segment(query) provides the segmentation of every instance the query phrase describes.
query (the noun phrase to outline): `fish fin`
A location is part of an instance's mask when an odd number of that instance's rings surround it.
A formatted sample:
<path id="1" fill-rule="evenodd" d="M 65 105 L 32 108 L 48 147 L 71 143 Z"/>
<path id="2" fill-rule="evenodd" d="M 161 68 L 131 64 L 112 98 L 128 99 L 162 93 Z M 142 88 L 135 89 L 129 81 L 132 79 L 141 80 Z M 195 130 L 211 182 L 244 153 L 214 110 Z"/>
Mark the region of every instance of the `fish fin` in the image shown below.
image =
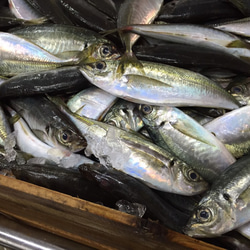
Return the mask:
<path id="1" fill-rule="evenodd" d="M 143 75 L 145 74 L 142 63 L 137 59 L 133 52 L 127 52 L 122 56 L 117 69 L 116 74 L 119 79 L 125 72 L 127 67 L 135 67 L 138 71 L 140 73 Z"/>
<path id="2" fill-rule="evenodd" d="M 112 29 L 104 31 L 100 31 L 99 34 L 100 34 L 104 37 L 117 32 L 119 33 L 120 32 L 120 28 L 114 28 L 116 29 Z"/>
<path id="3" fill-rule="evenodd" d="M 46 23 L 50 21 L 49 18 L 49 17 L 44 16 L 42 17 L 29 20 L 24 20 L 24 24 L 27 25 L 38 25 Z"/>
<path id="4" fill-rule="evenodd" d="M 234 41 L 230 43 L 225 47 L 230 48 L 245 48 L 250 49 L 250 45 L 245 42 L 241 40 L 234 40 Z"/>
<path id="5" fill-rule="evenodd" d="M 200 134 L 192 125 L 184 122 L 180 122 L 175 120 L 176 121 L 169 122 L 170 125 L 184 135 L 201 142 L 208 145 L 215 147 L 217 146 L 213 144 L 214 143 L 210 141 L 203 137 L 199 136 Z"/>

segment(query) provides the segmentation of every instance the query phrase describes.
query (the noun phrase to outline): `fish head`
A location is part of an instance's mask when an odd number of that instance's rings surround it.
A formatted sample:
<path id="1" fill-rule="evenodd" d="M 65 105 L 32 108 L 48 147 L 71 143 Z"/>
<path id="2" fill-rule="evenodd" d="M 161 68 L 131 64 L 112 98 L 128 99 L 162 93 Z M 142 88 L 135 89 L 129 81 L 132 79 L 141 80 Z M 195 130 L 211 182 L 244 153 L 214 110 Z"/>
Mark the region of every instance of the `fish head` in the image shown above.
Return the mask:
<path id="1" fill-rule="evenodd" d="M 85 138 L 81 135 L 69 128 L 60 128 L 62 129 L 57 129 L 55 132 L 55 136 L 57 141 L 59 145 L 70 150 L 72 152 L 77 152 L 87 147 L 87 142 Z"/>
<path id="2" fill-rule="evenodd" d="M 143 104 L 138 106 L 138 110 L 139 114 L 145 125 L 157 127 L 159 127 L 163 126 L 166 121 L 170 120 L 169 111 L 171 108 L 172 107 L 168 107 L 152 106 L 147 104 Z"/>
<path id="3" fill-rule="evenodd" d="M 108 42 L 98 42 L 91 45 L 85 50 L 83 51 L 82 58 L 80 65 L 83 64 L 87 64 L 96 62 L 102 60 L 113 60 L 118 58 L 121 56 L 116 47 L 113 43 L 106 41 Z"/>
<path id="4" fill-rule="evenodd" d="M 176 186 L 176 190 L 179 189 L 181 190 L 181 194 L 185 195 L 190 196 L 202 193 L 206 191 L 208 189 L 209 185 L 199 174 L 190 167 L 184 163 L 180 162 L 176 159 L 177 160 L 173 160 L 169 163 L 173 165 L 172 169 L 174 181 L 173 180 L 173 185 Z"/>
<path id="5" fill-rule="evenodd" d="M 113 106 L 110 110 L 106 115 L 104 119 L 104 122 L 109 124 L 123 129 L 128 131 L 132 130 L 134 131 L 138 131 L 143 127 L 143 123 L 141 119 L 135 109 L 137 105 L 133 103 L 125 101 L 126 100 L 119 100 L 119 102 Z"/>
<path id="6" fill-rule="evenodd" d="M 204 237 L 214 237 L 219 236 L 224 233 L 231 230 L 232 226 L 232 214 L 230 211 L 230 206 L 226 206 L 226 204 L 221 202 L 217 202 L 209 192 L 208 195 L 204 196 L 195 210 L 192 216 L 189 220 L 184 230 L 184 233 L 190 236 L 199 238 Z"/>
<path id="7" fill-rule="evenodd" d="M 80 70 L 81 72 L 90 82 L 98 87 L 103 88 L 106 90 L 106 87 L 109 86 L 110 82 L 113 82 L 116 78 L 116 70 L 118 66 L 119 63 L 115 60 L 109 60 L 105 61 L 99 61 L 80 66 Z"/>

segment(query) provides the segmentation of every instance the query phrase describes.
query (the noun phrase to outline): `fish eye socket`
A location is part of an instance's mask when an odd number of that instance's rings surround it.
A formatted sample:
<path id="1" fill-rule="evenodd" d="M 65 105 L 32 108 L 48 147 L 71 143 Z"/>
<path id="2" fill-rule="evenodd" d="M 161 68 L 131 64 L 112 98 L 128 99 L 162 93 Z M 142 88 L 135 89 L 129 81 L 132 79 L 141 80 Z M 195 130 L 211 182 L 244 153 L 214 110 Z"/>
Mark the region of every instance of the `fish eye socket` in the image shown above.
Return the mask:
<path id="1" fill-rule="evenodd" d="M 106 63 L 104 62 L 98 62 L 96 65 L 96 69 L 101 70 L 105 69 L 106 67 Z"/>
<path id="2" fill-rule="evenodd" d="M 203 208 L 197 211 L 197 218 L 200 220 L 205 222 L 206 221 L 210 220 L 211 216 L 211 212 L 210 210 L 206 208 Z"/>
<path id="3" fill-rule="evenodd" d="M 150 114 L 151 113 L 153 109 L 152 106 L 148 105 L 142 105 L 141 109 L 144 114 Z"/>

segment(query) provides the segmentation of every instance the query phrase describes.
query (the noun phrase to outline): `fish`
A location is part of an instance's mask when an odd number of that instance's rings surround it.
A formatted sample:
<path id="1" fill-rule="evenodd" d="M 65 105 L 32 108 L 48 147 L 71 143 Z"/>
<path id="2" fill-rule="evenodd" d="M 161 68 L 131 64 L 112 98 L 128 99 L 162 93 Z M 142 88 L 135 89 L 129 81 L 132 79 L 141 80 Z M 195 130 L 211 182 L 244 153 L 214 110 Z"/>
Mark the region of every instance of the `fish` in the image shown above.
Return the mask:
<path id="1" fill-rule="evenodd" d="M 230 33 L 225 32 L 213 28 L 195 24 L 183 24 L 166 23 L 168 24 L 135 25 L 131 25 L 121 28 L 122 31 L 133 32 L 133 33 L 158 39 L 171 42 L 180 43 L 199 46 L 201 47 L 214 49 L 237 57 L 246 62 L 249 63 L 250 51 L 250 47 L 248 43 L 236 36 Z M 192 34 L 195 29 L 195 36 Z"/>
<path id="2" fill-rule="evenodd" d="M 62 59 L 57 57 L 47 52 L 47 51 L 24 39 L 12 34 L 4 32 L 0 32 L 0 41 L 1 45 L 0 52 L 0 75 L 5 76 L 13 76 L 25 72 L 32 72 L 40 70 L 52 69 L 63 66 L 68 65 L 73 65 L 78 64 L 79 58 L 75 57 L 76 58 Z"/>
<path id="3" fill-rule="evenodd" d="M 26 122 L 12 109 L 8 105 L 6 107 L 11 116 L 14 123 L 13 124 L 17 145 L 20 150 L 34 157 L 41 159 L 45 159 L 49 163 L 58 165 L 59 167 L 70 168 L 76 168 L 80 165 L 84 163 L 89 164 L 95 163 L 90 159 L 89 159 L 82 155 L 73 153 L 71 151 L 57 147 L 53 147 L 43 142 L 34 135 L 31 130 L 28 126 Z"/>
<path id="4" fill-rule="evenodd" d="M 79 114 L 80 116 L 84 116 L 95 120 L 102 120 L 103 118 L 109 110 L 114 104 L 117 100 L 117 97 L 114 96 L 94 86 L 89 88 L 88 88 L 81 91 L 75 95 L 68 99 L 67 104 L 68 108 L 73 112 Z"/>
<path id="5" fill-rule="evenodd" d="M 54 103 L 50 101 L 46 98 L 41 96 L 34 97 L 24 97 L 14 98 L 9 100 L 9 104 L 27 123 L 32 131 L 40 140 L 53 147 L 57 147 L 69 150 L 73 152 L 78 152 L 86 147 L 86 142 L 85 137 L 81 136 L 80 132 L 76 127 L 57 107 Z"/>
<path id="6" fill-rule="evenodd" d="M 136 112 L 137 104 L 120 99 L 109 109 L 109 110 L 105 116 L 102 121 L 106 123 L 123 129 L 127 131 L 138 131 L 143 128 L 144 125 L 142 120 L 138 114 L 138 112 Z"/>
<path id="7" fill-rule="evenodd" d="M 0 99 L 6 99 L 12 97 L 30 96 L 35 95 L 52 93 L 50 94 L 70 94 L 75 93 L 91 86 L 89 82 L 82 74 L 77 66 L 68 66 L 65 67 L 48 70 L 32 72 L 19 74 L 15 76 L 8 78 L 4 78 L 0 83 Z"/>
<path id="8" fill-rule="evenodd" d="M 203 197 L 197 206 L 184 229 L 184 233 L 192 237 L 216 237 L 239 227 L 249 222 L 250 220 L 249 213 L 250 215 L 250 173 L 249 156 L 246 156 L 237 161 L 228 168 L 215 180 L 210 189 Z"/>
<path id="9" fill-rule="evenodd" d="M 167 150 L 190 166 L 206 180 L 211 183 L 229 166 L 235 162 L 236 160 L 222 143 L 217 138 L 201 125 L 194 120 L 179 109 L 174 107 L 159 107 L 147 105 L 140 105 L 139 107 L 140 115 L 148 132 L 155 144 L 156 144 Z"/>
<path id="10" fill-rule="evenodd" d="M 88 156 L 93 155 L 99 160 L 101 164 L 107 167 L 109 166 L 128 174 L 140 180 L 147 185 L 152 188 L 159 190 L 188 195 L 204 192 L 208 187 L 207 181 L 205 181 L 188 166 L 171 155 L 171 154 L 142 137 L 141 135 L 135 132 L 132 133 L 102 122 L 96 121 L 76 114 L 67 109 L 60 99 L 50 96 L 49 98 L 59 106 L 61 111 L 65 113 L 74 123 L 81 132 L 83 137 L 87 139 L 87 147 L 83 152 Z"/>
<path id="11" fill-rule="evenodd" d="M 159 220 L 163 224 L 169 228 L 176 231 L 181 232 L 182 227 L 184 226 L 187 221 L 188 216 L 178 210 L 163 200 L 152 190 L 144 184 L 132 177 L 124 173 L 113 168 L 109 168 L 102 165 L 89 166 L 85 164 L 78 167 L 82 175 L 86 178 L 93 181 L 99 185 L 103 189 L 110 193 L 110 195 L 114 197 L 118 200 L 122 199 L 130 202 L 137 203 L 141 204 L 146 206 L 146 216 L 150 218 L 154 218 Z"/>
<path id="12" fill-rule="evenodd" d="M 120 63 L 119 59 L 111 61 L 107 60 L 81 66 L 80 70 L 85 77 L 94 85 L 116 96 L 129 101 L 141 104 L 146 104 L 160 106 L 174 106 L 178 107 L 183 106 L 191 106 L 212 107 L 230 109 L 234 109 L 239 107 L 239 105 L 235 99 L 228 93 L 214 82 L 202 75 L 188 70 L 168 65 L 157 63 L 143 61 L 139 61 L 143 66 L 144 73 L 136 67 L 126 67 L 124 72 L 120 77 L 116 73 Z"/>
<path id="13" fill-rule="evenodd" d="M 28 26 L 17 28 L 10 30 L 10 33 L 27 40 L 41 47 L 45 50 L 54 55 L 59 57 L 63 55 L 63 53 L 70 52 L 85 52 L 81 56 L 81 60 L 86 59 L 90 56 L 99 60 L 106 59 L 111 59 L 119 57 L 120 53 L 118 52 L 114 43 L 103 37 L 98 33 L 83 27 L 79 27 L 75 26 L 59 24 L 45 24 L 41 25 L 36 25 Z"/>
<path id="14" fill-rule="evenodd" d="M 224 115 L 217 118 L 205 124 L 204 128 L 214 135 L 214 136 L 224 144 L 231 153 L 233 155 L 237 158 L 239 158 L 246 154 L 249 154 L 250 150 L 250 131 L 249 127 L 250 119 L 249 121 L 250 113 L 250 106 L 244 106 L 240 108 L 230 112 L 225 113 Z"/>

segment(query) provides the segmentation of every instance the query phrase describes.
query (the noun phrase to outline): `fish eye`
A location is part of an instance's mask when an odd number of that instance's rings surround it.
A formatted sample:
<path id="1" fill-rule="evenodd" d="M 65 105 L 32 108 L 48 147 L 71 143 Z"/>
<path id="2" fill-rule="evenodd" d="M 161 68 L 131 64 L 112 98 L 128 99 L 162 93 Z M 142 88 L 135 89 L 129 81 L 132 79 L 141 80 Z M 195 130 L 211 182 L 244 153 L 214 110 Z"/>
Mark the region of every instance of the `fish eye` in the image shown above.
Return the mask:
<path id="1" fill-rule="evenodd" d="M 231 88 L 231 92 L 237 94 L 241 93 L 243 90 L 241 86 L 235 86 Z"/>
<path id="2" fill-rule="evenodd" d="M 229 199 L 230 201 L 230 195 L 228 193 L 224 193 L 223 196 L 224 199 L 228 201 Z"/>
<path id="3" fill-rule="evenodd" d="M 212 215 L 210 210 L 207 208 L 202 208 L 198 210 L 197 213 L 197 218 L 201 221 L 205 222 L 210 220 L 211 219 L 211 215 Z"/>
<path id="4" fill-rule="evenodd" d="M 144 114 L 150 114 L 151 113 L 153 109 L 152 106 L 148 105 L 142 105 L 141 110 Z"/>
<path id="5" fill-rule="evenodd" d="M 101 70 L 105 69 L 106 67 L 106 63 L 104 62 L 100 62 L 96 63 L 96 69 Z"/>
<path id="6" fill-rule="evenodd" d="M 70 141 L 72 133 L 72 132 L 68 130 L 64 130 L 60 133 L 59 138 L 62 143 L 66 143 L 66 142 Z"/>
<path id="7" fill-rule="evenodd" d="M 199 179 L 199 176 L 195 171 L 191 170 L 189 172 L 188 170 L 188 175 L 191 180 L 196 181 Z"/>
<path id="8" fill-rule="evenodd" d="M 107 45 L 103 45 L 101 48 L 101 51 L 100 52 L 103 57 L 105 57 L 111 54 L 111 47 Z"/>

